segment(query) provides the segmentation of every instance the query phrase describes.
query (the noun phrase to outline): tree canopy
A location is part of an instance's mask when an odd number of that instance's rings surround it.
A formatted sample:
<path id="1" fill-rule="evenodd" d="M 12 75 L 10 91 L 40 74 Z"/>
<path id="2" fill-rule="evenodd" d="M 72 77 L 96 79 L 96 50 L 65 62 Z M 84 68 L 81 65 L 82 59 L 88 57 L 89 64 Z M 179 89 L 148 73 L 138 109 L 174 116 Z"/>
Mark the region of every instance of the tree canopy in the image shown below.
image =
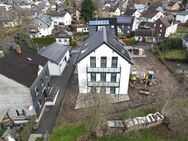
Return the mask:
<path id="1" fill-rule="evenodd" d="M 81 18 L 85 20 L 86 22 L 90 19 L 88 18 L 92 18 L 94 15 L 95 8 L 94 4 L 92 0 L 82 0 L 81 7 Z"/>

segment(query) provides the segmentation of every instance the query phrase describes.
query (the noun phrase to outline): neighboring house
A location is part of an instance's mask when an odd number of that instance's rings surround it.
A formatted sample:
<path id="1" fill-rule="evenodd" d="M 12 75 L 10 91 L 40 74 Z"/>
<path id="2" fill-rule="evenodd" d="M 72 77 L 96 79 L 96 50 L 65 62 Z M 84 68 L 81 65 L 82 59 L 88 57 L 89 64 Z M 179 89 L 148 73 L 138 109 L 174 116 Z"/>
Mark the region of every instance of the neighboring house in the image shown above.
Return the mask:
<path id="1" fill-rule="evenodd" d="M 40 51 L 40 55 L 44 56 L 45 57 L 49 60 L 48 63 L 49 72 L 51 76 L 61 76 L 70 58 L 69 52 L 70 48 L 71 47 L 63 46 L 62 44 L 54 43 L 50 45 L 45 48 L 44 50 Z"/>
<path id="2" fill-rule="evenodd" d="M 112 94 L 117 96 L 120 95 L 128 95 L 129 78 L 131 65 L 133 64 L 129 53 L 127 50 L 125 45 L 121 42 L 119 40 L 117 37 L 113 36 L 110 30 L 107 30 L 104 26 L 103 30 L 101 30 L 95 33 L 86 40 L 83 45 L 78 56 L 76 61 L 77 65 L 78 76 L 79 88 L 79 92 L 80 94 L 84 94 L 89 92 L 92 90 L 100 93 L 100 89 L 103 85 L 104 88 L 105 86 L 106 94 Z"/>
<path id="3" fill-rule="evenodd" d="M 187 23 L 188 19 L 188 11 L 183 11 L 179 13 L 176 15 L 176 21 L 183 23 Z"/>
<path id="4" fill-rule="evenodd" d="M 15 124 L 21 124 L 27 122 L 32 115 L 36 115 L 37 121 L 39 121 L 44 111 L 45 107 L 46 99 L 50 96 L 50 92 L 51 88 L 50 83 L 49 84 L 50 78 L 47 62 L 48 60 L 27 47 L 21 47 L 17 46 L 16 51 L 14 50 L 8 55 L 0 59 L 0 66 L 4 66 L 0 68 L 0 123 L 4 118 L 6 114 Z"/>
<path id="5" fill-rule="evenodd" d="M 180 3 L 177 1 L 173 1 L 175 2 L 171 2 L 167 5 L 166 9 L 170 11 L 178 11 L 180 8 Z"/>
<path id="6" fill-rule="evenodd" d="M 141 17 L 142 17 L 144 21 L 150 22 L 154 22 L 160 18 L 165 16 L 164 15 L 161 11 L 154 10 L 151 8 L 152 9 L 148 8 L 150 9 L 144 11 L 141 13 Z"/>
<path id="7" fill-rule="evenodd" d="M 52 13 L 51 16 L 51 17 L 53 21 L 54 25 L 63 25 L 61 24 L 66 25 L 71 25 L 72 19 L 71 15 L 67 12 L 65 11 L 56 11 Z"/>
<path id="8" fill-rule="evenodd" d="M 159 19 L 154 23 L 154 27 L 153 27 L 155 31 L 154 34 L 156 37 L 161 38 L 165 38 L 175 33 L 177 29 L 178 25 L 175 20 L 172 16 L 166 16 L 164 17 Z"/>
<path id="9" fill-rule="evenodd" d="M 107 7 L 112 7 L 110 8 L 117 7 L 118 6 L 119 0 L 105 0 L 104 6 Z"/>
<path id="10" fill-rule="evenodd" d="M 187 33 L 184 37 L 183 35 L 182 41 L 183 47 L 185 47 L 188 51 L 188 35 Z"/>
<path id="11" fill-rule="evenodd" d="M 123 15 L 128 16 L 133 16 L 137 18 L 138 18 L 142 15 L 141 14 L 137 9 L 127 9 L 124 13 Z"/>
<path id="12" fill-rule="evenodd" d="M 71 16 L 73 21 L 79 21 L 80 19 L 80 14 L 81 14 L 79 10 L 74 8 L 66 8 L 65 11 L 67 11 Z"/>
<path id="13" fill-rule="evenodd" d="M 78 24 L 73 24 L 75 25 L 70 25 L 69 27 L 71 32 L 80 33 L 88 33 L 89 31 L 88 25 Z"/>
<path id="14" fill-rule="evenodd" d="M 132 31 L 134 23 L 135 22 L 134 17 L 120 16 L 121 17 L 111 18 L 100 18 L 94 19 L 94 18 L 89 20 L 89 35 L 92 35 L 93 34 L 104 27 L 106 27 L 106 28 L 111 30 L 114 36 L 115 35 L 130 35 L 130 34 Z"/>
<path id="15" fill-rule="evenodd" d="M 121 11 L 119 7 L 115 7 L 111 8 L 112 7 L 106 7 L 108 8 L 104 8 L 106 9 L 104 10 L 109 17 L 121 16 L 119 15 L 121 15 Z"/>
<path id="16" fill-rule="evenodd" d="M 34 22 L 36 22 L 32 25 L 34 26 L 30 28 L 29 33 L 30 31 L 30 36 L 31 38 L 38 37 L 42 37 L 46 36 L 51 35 L 54 28 L 54 26 L 53 22 L 51 18 L 43 14 L 38 14 L 40 15 L 37 15 Z"/>
<path id="17" fill-rule="evenodd" d="M 66 32 L 62 31 L 58 33 L 57 33 L 55 37 L 56 41 L 56 43 L 62 44 L 63 45 L 70 45 L 70 40 L 71 36 L 69 36 Z"/>
<path id="18" fill-rule="evenodd" d="M 135 32 L 135 40 L 139 41 L 154 42 L 155 40 L 154 33 L 153 35 L 154 31 L 150 29 L 137 29 Z"/>

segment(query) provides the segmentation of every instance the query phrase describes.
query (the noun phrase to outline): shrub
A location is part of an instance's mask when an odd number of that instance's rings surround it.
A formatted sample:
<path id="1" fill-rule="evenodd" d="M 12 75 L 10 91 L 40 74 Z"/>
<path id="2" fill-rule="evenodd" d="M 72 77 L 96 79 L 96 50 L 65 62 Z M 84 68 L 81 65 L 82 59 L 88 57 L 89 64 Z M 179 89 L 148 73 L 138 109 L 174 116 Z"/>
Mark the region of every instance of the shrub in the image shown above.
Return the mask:
<path id="1" fill-rule="evenodd" d="M 77 41 L 73 38 L 71 38 L 70 41 L 70 45 L 73 46 L 77 46 L 78 45 Z"/>
<path id="2" fill-rule="evenodd" d="M 0 51 L 4 51 L 3 52 L 5 56 L 9 54 L 10 52 L 8 48 L 6 48 L 0 47 Z"/>
<path id="3" fill-rule="evenodd" d="M 133 37 L 131 37 L 131 44 L 133 45 L 137 43 L 139 41 L 135 41 L 137 40 Z"/>

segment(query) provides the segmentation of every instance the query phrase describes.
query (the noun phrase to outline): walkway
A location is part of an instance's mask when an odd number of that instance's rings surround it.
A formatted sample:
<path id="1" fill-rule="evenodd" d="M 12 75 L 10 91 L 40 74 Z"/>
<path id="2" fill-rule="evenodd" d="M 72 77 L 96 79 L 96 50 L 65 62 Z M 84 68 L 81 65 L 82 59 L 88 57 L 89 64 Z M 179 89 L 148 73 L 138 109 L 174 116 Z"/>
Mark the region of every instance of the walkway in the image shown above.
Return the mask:
<path id="1" fill-rule="evenodd" d="M 74 70 L 74 68 L 73 64 L 76 57 L 76 54 L 73 54 L 69 63 L 65 69 L 61 77 L 52 77 L 51 82 L 55 86 L 60 88 L 60 92 L 57 99 L 55 106 L 48 106 L 46 107 L 42 117 L 40 121 L 39 127 L 38 129 L 33 131 L 33 133 L 38 134 L 45 134 L 46 132 L 50 133 L 53 129 L 54 125 L 55 127 L 56 120 L 62 104 L 64 100 L 65 95 L 68 88 L 69 82 L 71 78 L 72 74 Z"/>

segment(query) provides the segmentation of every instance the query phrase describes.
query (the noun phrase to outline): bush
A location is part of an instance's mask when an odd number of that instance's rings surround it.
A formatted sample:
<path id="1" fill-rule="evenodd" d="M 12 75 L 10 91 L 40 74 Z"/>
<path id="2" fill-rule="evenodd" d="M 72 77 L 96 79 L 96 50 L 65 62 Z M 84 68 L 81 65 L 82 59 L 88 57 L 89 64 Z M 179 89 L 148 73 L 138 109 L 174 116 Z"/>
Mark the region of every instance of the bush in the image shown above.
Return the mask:
<path id="1" fill-rule="evenodd" d="M 134 37 L 131 37 L 131 44 L 133 45 L 137 43 L 139 41 L 136 41 Z"/>
<path id="2" fill-rule="evenodd" d="M 51 37 L 43 37 L 39 38 L 33 38 L 33 42 L 40 45 L 49 45 L 55 42 L 55 38 Z"/>
<path id="3" fill-rule="evenodd" d="M 28 122 L 29 123 L 27 123 L 21 128 L 20 133 L 20 141 L 28 141 L 30 134 L 33 128 L 33 126 L 35 122 L 36 117 L 34 116 L 32 116 Z"/>
<path id="4" fill-rule="evenodd" d="M 71 38 L 70 41 L 70 45 L 73 46 L 77 46 L 78 45 L 77 41 L 73 38 Z"/>
<path id="5" fill-rule="evenodd" d="M 10 52 L 8 48 L 6 48 L 0 47 L 0 51 L 4 51 L 3 52 L 5 56 L 9 54 Z"/>

